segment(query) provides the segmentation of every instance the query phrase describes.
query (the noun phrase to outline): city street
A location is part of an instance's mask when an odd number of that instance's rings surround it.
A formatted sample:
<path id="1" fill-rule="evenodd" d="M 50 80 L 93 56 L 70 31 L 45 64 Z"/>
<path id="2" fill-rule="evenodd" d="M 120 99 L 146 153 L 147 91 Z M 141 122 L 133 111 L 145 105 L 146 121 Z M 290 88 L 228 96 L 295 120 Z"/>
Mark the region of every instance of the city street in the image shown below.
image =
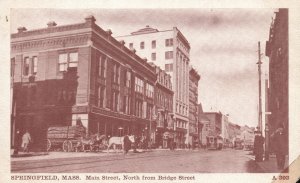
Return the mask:
<path id="1" fill-rule="evenodd" d="M 86 156 L 78 157 L 72 157 L 72 156 L 64 158 L 49 159 L 46 157 L 52 155 L 41 156 L 36 160 L 26 160 L 16 161 L 12 160 L 12 173 L 20 172 L 27 173 L 66 173 L 70 172 L 91 173 L 180 173 L 257 173 L 262 171 L 252 159 L 253 157 L 248 151 L 229 149 L 224 149 L 220 151 L 210 150 L 177 150 L 173 151 L 165 150 L 154 150 L 146 152 L 138 153 L 129 152 L 128 156 L 120 153 L 111 153 L 108 155 L 99 152 L 99 156 L 89 156 L 88 152 Z"/>

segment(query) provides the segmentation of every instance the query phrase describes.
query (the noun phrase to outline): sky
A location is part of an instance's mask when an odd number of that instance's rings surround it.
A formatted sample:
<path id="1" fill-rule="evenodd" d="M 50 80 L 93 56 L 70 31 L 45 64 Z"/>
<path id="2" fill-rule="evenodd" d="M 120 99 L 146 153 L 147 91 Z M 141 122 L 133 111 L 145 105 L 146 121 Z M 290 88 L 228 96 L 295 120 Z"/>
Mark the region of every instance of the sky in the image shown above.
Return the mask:
<path id="1" fill-rule="evenodd" d="M 95 16 L 97 24 L 105 30 L 111 29 L 114 36 L 128 35 L 131 33 L 148 25 L 159 30 L 165 30 L 170 29 L 175 26 L 180 30 L 189 42 L 191 47 L 190 54 L 190 64 L 198 71 L 201 76 L 198 89 L 199 101 L 202 105 L 204 111 L 219 111 L 225 114 L 229 114 L 229 120 L 234 123 L 256 127 L 258 122 L 258 74 L 256 61 L 258 61 L 258 41 L 261 41 L 261 52 L 264 53 L 265 47 L 265 41 L 268 40 L 270 26 L 275 9 L 83 9 L 79 10 L 69 9 L 12 9 L 11 14 L 11 33 L 17 32 L 17 27 L 24 26 L 29 30 L 47 27 L 47 22 L 54 21 L 59 25 L 63 25 L 84 22 L 84 17 L 91 14 Z M 263 78 L 267 71 L 268 61 L 268 57 L 262 56 Z"/>

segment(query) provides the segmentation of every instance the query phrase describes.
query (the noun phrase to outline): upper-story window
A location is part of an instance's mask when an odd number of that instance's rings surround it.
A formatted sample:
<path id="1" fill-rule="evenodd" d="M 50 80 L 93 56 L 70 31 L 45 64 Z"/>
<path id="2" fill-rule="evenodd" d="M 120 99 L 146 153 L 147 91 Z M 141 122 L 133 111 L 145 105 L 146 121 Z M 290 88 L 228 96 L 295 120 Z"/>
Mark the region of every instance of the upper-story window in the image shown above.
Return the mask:
<path id="1" fill-rule="evenodd" d="M 170 39 L 166 39 L 165 41 L 165 45 L 166 47 L 170 47 L 173 46 L 173 40 L 171 37 Z"/>
<path id="2" fill-rule="evenodd" d="M 154 61 L 156 60 L 156 53 L 152 53 L 151 56 L 151 60 Z"/>
<path id="3" fill-rule="evenodd" d="M 153 40 L 151 45 L 152 45 L 153 50 L 155 47 L 156 49 L 156 40 Z"/>
<path id="4" fill-rule="evenodd" d="M 165 71 L 168 72 L 172 72 L 173 70 L 173 64 L 172 63 L 170 64 L 165 64 Z"/>
<path id="5" fill-rule="evenodd" d="M 98 76 L 104 78 L 106 77 L 106 63 L 107 57 L 103 55 L 102 54 L 99 58 L 98 63 Z"/>
<path id="6" fill-rule="evenodd" d="M 11 74 L 10 72 L 12 78 L 14 76 L 15 68 L 15 58 L 11 58 Z"/>
<path id="7" fill-rule="evenodd" d="M 131 72 L 130 71 L 126 71 L 125 82 L 126 87 L 130 88 L 131 86 Z"/>
<path id="8" fill-rule="evenodd" d="M 119 83 L 120 79 L 119 81 L 120 71 L 120 65 L 116 63 L 114 63 L 113 68 L 113 83 L 118 83 L 119 85 L 120 81 Z"/>
<path id="9" fill-rule="evenodd" d="M 78 53 L 76 52 L 73 52 L 69 53 L 65 53 L 59 54 L 59 71 L 67 71 L 68 68 L 77 68 L 78 64 Z"/>
<path id="10" fill-rule="evenodd" d="M 146 43 L 142 42 L 140 44 L 140 49 L 144 49 L 145 48 L 145 44 Z"/>
<path id="11" fill-rule="evenodd" d="M 166 51 L 165 54 L 165 59 L 172 59 L 173 57 L 173 51 Z"/>
<path id="12" fill-rule="evenodd" d="M 135 91 L 141 93 L 143 93 L 144 87 L 144 81 L 141 79 L 137 77 L 135 79 Z"/>
<path id="13" fill-rule="evenodd" d="M 153 98 L 154 94 L 154 89 L 153 85 L 151 85 L 147 83 L 146 84 L 146 96 L 152 98 Z"/>
<path id="14" fill-rule="evenodd" d="M 28 76 L 29 74 L 29 57 L 25 57 L 24 59 L 23 66 L 23 74 L 24 76 Z"/>
<path id="15" fill-rule="evenodd" d="M 32 74 L 34 74 L 34 76 L 37 72 L 37 66 L 38 60 L 37 56 L 34 56 L 32 59 Z"/>
<path id="16" fill-rule="evenodd" d="M 133 43 L 129 43 L 129 48 L 132 49 L 133 49 Z"/>

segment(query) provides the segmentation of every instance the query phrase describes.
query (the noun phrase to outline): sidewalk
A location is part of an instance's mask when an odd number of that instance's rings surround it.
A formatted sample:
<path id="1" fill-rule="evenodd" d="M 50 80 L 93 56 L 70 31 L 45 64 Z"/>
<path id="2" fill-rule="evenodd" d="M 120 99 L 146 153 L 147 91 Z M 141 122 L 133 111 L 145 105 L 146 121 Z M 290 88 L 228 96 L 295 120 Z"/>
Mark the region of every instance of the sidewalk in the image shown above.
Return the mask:
<path id="1" fill-rule="evenodd" d="M 262 162 L 256 162 L 259 167 L 266 173 L 281 173 L 285 170 L 281 170 L 277 168 L 277 163 L 276 156 L 271 156 L 270 155 L 269 160 L 265 160 Z M 288 162 L 286 162 L 285 167 L 287 167 Z"/>
<path id="2" fill-rule="evenodd" d="M 117 151 L 111 150 L 110 149 L 108 154 L 106 150 L 102 150 L 104 151 L 96 152 L 88 152 L 90 151 L 84 152 L 57 152 L 53 151 L 49 152 L 28 152 L 30 153 L 19 152 L 18 155 L 13 155 L 11 152 L 11 160 L 12 162 L 17 161 L 34 160 L 49 159 L 70 158 L 79 157 L 84 157 L 103 156 L 107 156 L 118 155 L 123 154 L 123 151 L 115 150 Z M 150 149 L 146 150 L 142 149 L 138 149 L 136 150 L 140 153 L 152 152 L 157 151 L 171 151 L 168 149 Z M 175 151 L 180 151 L 184 150 L 188 151 L 188 149 L 175 149 Z M 133 152 L 132 148 L 129 152 L 133 153 Z M 197 150 L 189 150 L 192 151 L 199 151 Z"/>

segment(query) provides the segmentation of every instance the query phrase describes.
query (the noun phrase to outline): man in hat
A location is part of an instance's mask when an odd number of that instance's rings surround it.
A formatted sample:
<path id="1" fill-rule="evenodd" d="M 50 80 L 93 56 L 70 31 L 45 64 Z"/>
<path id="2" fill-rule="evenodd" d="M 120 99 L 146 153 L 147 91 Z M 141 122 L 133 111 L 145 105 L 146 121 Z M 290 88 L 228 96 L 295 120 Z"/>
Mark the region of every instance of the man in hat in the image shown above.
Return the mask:
<path id="1" fill-rule="evenodd" d="M 287 153 L 286 151 L 287 147 L 287 137 L 285 132 L 284 131 L 284 126 L 283 124 L 279 124 L 277 130 L 271 135 L 271 139 L 273 143 L 273 147 L 276 154 L 277 163 L 278 169 L 283 169 L 285 164 L 285 157 Z"/>
<path id="2" fill-rule="evenodd" d="M 264 137 L 263 137 L 261 132 L 259 131 L 255 131 L 254 134 L 255 132 L 254 147 L 254 152 L 253 152 L 255 156 L 255 161 L 260 162 L 263 160 L 264 146 L 263 148 L 264 141 Z"/>

